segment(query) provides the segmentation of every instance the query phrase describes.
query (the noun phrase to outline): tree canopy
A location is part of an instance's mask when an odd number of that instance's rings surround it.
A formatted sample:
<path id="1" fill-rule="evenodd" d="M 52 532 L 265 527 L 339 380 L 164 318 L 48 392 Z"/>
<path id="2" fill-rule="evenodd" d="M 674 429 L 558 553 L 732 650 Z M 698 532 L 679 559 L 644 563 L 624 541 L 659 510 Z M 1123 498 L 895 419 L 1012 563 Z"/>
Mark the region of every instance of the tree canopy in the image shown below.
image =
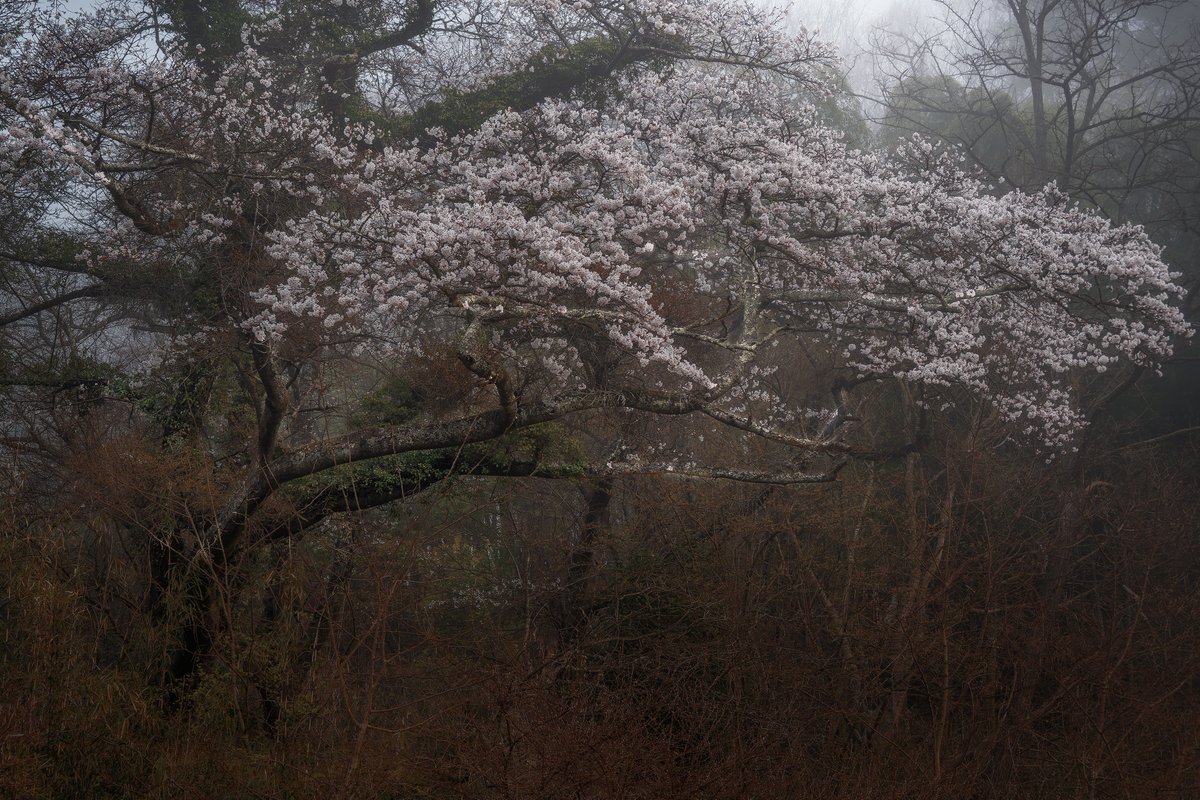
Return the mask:
<path id="1" fill-rule="evenodd" d="M 881 457 L 881 448 L 859 433 L 874 411 L 862 389 L 893 381 L 916 389 L 926 410 L 974 397 L 1014 424 L 1014 434 L 1050 453 L 1067 449 L 1085 420 L 1079 396 L 1114 366 L 1152 367 L 1188 329 L 1176 305 L 1181 292 L 1145 232 L 1082 212 L 1054 189 L 996 195 L 953 156 L 917 138 L 894 157 L 858 152 L 822 123 L 812 104 L 831 84 L 832 54 L 807 34 L 787 34 L 775 13 L 737 2 L 268 2 L 115 2 L 73 17 L 37 10 L 11 20 L 0 71 L 0 168 L 6 177 L 2 272 L 13 299 L 3 313 L 4 336 L 26 355 L 5 365 L 11 440 L 37 443 L 13 463 L 18 479 L 53 493 L 54 470 L 36 468 L 123 431 L 194 449 L 215 489 L 185 515 L 195 537 L 169 551 L 224 568 L 254 544 L 290 536 L 332 514 L 399 499 L 449 473 L 597 476 L 653 471 L 771 483 L 830 481 L 848 459 Z M 517 432 L 564 421 L 600 429 L 630 415 L 699 420 L 687 435 L 586 450 L 513 444 Z M 394 413 L 362 416 L 362 387 L 384 374 L 395 377 Z M 377 460 L 390 481 L 358 494 L 333 491 L 345 470 Z M 187 675 L 204 642 L 198 623 L 185 636 L 170 672 Z M 60 403 L 67 389 L 78 402 L 62 413 L 21 415 L 22 404 Z M 464 446 L 498 441 L 487 457 L 463 458 Z M 719 453 L 701 445 L 707 433 L 731 444 Z M 209 602 L 201 580 L 193 600 Z"/>

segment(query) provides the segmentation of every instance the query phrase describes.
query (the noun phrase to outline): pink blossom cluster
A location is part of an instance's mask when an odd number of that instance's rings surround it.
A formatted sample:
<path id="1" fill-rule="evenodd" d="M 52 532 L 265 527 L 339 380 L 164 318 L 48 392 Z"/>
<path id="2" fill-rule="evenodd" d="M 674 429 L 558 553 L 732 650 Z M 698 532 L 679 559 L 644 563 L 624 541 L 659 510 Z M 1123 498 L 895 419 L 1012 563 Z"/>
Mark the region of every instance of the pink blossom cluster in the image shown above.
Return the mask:
<path id="1" fill-rule="evenodd" d="M 718 0 L 619 3 L 536 1 L 508 9 L 510 42 L 549 41 L 566 29 L 579 39 L 606 26 L 641 26 L 648 49 L 679 41 L 670 70 L 642 64 L 627 71 L 601 105 L 589 94 L 544 100 L 527 111 L 503 110 L 465 134 L 435 132 L 423 143 L 395 142 L 370 125 L 335 125 L 315 111 L 287 74 L 249 47 L 212 81 L 181 55 L 113 34 L 99 20 L 72 33 L 59 23 L 29 32 L 5 62 L 0 166 L 14 176 L 31 157 L 65 174 L 76 203 L 98 219 L 122 220 L 91 245 L 92 258 L 159 264 L 216 275 L 229 325 L 268 343 L 299 335 L 358 340 L 362 347 L 408 352 L 484 329 L 488 346 L 517 369 L 539 364 L 550 395 L 586 384 L 580 348 L 597 333 L 631 358 L 652 385 L 694 395 L 729 413 L 774 406 L 774 419 L 829 421 L 828 407 L 788 407 L 766 379 L 799 338 L 823 342 L 850 375 L 969 389 L 1053 448 L 1067 445 L 1081 423 L 1070 376 L 1161 360 L 1188 329 L 1176 305 L 1181 293 L 1156 247 L 1138 227 L 1116 227 L 1073 206 L 1055 190 L 998 195 L 962 170 L 957 159 L 918 139 L 896 157 L 855 151 L 794 97 L 779 75 L 811 81 L 826 52 L 806 37 L 786 36 L 754 7 Z M 92 38 L 88 59 L 55 60 L 51 41 Z"/>

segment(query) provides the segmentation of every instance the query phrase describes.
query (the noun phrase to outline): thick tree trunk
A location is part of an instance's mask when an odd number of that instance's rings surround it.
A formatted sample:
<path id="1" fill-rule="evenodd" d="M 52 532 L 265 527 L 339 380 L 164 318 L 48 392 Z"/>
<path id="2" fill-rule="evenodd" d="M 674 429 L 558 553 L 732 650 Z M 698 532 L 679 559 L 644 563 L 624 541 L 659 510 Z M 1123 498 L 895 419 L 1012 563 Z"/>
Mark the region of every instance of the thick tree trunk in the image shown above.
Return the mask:
<path id="1" fill-rule="evenodd" d="M 586 626 L 588 619 L 587 599 L 588 585 L 594 573 L 595 557 L 595 547 L 597 535 L 608 523 L 612 497 L 612 480 L 607 478 L 596 482 L 587 490 L 586 505 L 581 524 L 579 538 L 571 551 L 567 579 L 563 594 L 564 605 L 559 636 L 562 645 L 567 649 L 577 643 Z"/>

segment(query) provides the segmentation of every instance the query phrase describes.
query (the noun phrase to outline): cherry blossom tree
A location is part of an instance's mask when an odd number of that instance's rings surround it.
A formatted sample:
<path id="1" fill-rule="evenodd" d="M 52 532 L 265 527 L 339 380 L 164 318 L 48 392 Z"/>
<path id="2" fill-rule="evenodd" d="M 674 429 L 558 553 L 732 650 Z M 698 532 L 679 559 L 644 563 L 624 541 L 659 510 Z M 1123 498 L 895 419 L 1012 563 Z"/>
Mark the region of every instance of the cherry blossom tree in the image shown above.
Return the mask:
<path id="1" fill-rule="evenodd" d="M 449 474 L 604 476 L 653 471 L 768 483 L 831 481 L 846 461 L 883 455 L 859 436 L 873 409 L 862 389 L 891 381 L 918 388 L 925 409 L 974 397 L 1013 423 L 1014 435 L 1050 454 L 1068 448 L 1082 424 L 1078 393 L 1114 364 L 1154 365 L 1188 329 L 1176 307 L 1180 291 L 1145 232 L 1085 214 L 1052 189 L 996 196 L 953 157 L 918 139 L 893 158 L 850 149 L 811 105 L 825 90 L 833 53 L 805 34 L 786 34 L 777 14 L 736 2 L 402 2 L 177 3 L 114 3 L 72 18 L 36 10 L 9 26 L 0 73 L 0 159 L 9 204 L 25 210 L 3 239 L 13 296 L 0 318 L 11 341 L 28 335 L 45 315 L 102 314 L 107 334 L 90 347 L 98 402 L 130 401 L 165 444 L 187 439 L 208 459 L 217 499 L 187 512 L 192 538 L 165 523 L 157 584 L 186 585 L 196 609 L 210 603 L 213 579 L 258 543 L 296 535 L 332 514 L 402 499 Z M 358 375 L 412 363 L 441 364 L 441 376 L 415 388 L 425 400 L 364 426 L 352 423 L 357 383 L 329 387 L 322 370 Z M 643 442 L 567 456 L 537 444 L 547 422 L 599 429 L 631 416 L 694 421 L 667 449 Z M 252 426 L 221 424 L 207 404 L 223 368 L 254 415 Z M 208 641 L 199 613 L 184 629 L 168 675 L 190 676 Z M 379 464 L 391 479 L 345 492 L 347 469 Z M 114 342 L 139 354 L 132 368 L 115 367 Z M 780 372 L 816 376 L 800 392 L 786 387 Z M 707 434 L 730 444 L 719 461 L 701 444 Z M 46 388 L 31 378 L 12 391 Z"/>

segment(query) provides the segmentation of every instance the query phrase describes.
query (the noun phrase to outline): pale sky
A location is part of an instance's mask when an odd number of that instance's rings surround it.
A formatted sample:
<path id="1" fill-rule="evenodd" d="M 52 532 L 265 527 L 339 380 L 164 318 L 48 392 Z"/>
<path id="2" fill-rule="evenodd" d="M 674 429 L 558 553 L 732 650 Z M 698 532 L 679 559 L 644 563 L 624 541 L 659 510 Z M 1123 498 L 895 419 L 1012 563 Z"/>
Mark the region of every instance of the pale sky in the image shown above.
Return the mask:
<path id="1" fill-rule="evenodd" d="M 872 94 L 874 89 L 872 66 L 864 55 L 867 48 L 867 37 L 872 29 L 881 25 L 897 30 L 915 27 L 938 14 L 934 0 L 793 0 L 790 15 L 793 23 L 816 31 L 821 38 L 837 45 L 852 86 L 860 93 Z"/>

